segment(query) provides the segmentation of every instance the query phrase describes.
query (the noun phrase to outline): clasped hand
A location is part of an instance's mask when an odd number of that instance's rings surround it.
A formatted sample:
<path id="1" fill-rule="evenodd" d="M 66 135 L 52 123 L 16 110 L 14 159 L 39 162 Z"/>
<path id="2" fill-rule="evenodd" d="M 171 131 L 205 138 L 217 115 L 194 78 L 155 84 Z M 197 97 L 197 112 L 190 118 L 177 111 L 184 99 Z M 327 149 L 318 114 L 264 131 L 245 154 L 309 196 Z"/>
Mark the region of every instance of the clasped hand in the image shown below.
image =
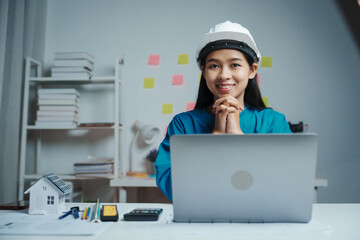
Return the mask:
<path id="1" fill-rule="evenodd" d="M 243 134 L 240 125 L 240 112 L 245 109 L 240 104 L 238 100 L 231 96 L 227 96 L 217 99 L 212 107 L 213 112 L 215 115 L 215 123 L 213 131 L 214 134 L 230 133 L 233 134 Z"/>

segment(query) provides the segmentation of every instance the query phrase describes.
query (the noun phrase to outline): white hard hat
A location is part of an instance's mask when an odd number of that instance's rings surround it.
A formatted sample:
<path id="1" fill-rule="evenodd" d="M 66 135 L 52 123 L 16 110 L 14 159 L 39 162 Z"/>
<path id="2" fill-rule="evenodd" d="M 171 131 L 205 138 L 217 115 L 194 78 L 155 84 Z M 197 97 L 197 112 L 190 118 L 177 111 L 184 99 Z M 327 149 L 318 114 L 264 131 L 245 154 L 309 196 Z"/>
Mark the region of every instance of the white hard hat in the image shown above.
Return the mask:
<path id="1" fill-rule="evenodd" d="M 259 62 L 261 55 L 257 47 L 253 38 L 248 30 L 240 24 L 227 21 L 226 22 L 218 24 L 213 28 L 210 29 L 209 33 L 205 33 L 199 44 L 197 51 L 197 60 L 200 66 L 200 60 L 205 57 L 211 52 L 218 49 L 226 48 L 237 49 L 242 51 L 253 57 L 255 62 Z M 240 43 L 238 42 L 242 42 L 246 44 L 245 46 Z M 250 46 L 251 50 L 247 48 Z"/>

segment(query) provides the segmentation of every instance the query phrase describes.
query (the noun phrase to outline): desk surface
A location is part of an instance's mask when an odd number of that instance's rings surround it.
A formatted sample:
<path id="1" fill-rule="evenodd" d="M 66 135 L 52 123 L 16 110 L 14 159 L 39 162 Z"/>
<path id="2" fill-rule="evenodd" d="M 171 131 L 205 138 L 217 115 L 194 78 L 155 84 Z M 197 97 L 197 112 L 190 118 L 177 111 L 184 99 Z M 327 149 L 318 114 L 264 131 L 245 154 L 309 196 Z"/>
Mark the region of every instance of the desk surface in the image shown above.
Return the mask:
<path id="1" fill-rule="evenodd" d="M 114 223 L 99 235 L 86 237 L 82 236 L 40 236 L 0 235 L 0 239 L 13 240 L 11 239 L 39 240 L 44 239 L 48 240 L 55 239 L 76 240 L 80 239 L 84 240 L 91 239 L 140 239 L 144 240 L 149 239 L 197 239 L 236 239 L 240 238 L 245 239 L 294 239 L 315 239 L 319 240 L 324 239 L 333 239 L 360 240 L 360 204 L 314 204 L 312 221 L 308 224 L 262 224 L 218 223 L 213 224 L 201 223 L 175 223 L 171 221 L 172 211 L 172 205 L 168 204 L 128 204 L 118 204 L 118 209 L 120 216 L 136 207 L 161 207 L 165 210 L 158 222 L 125 222 L 121 220 Z M 89 206 L 87 203 L 75 204 L 80 206 L 81 208 Z M 1 215 L 11 211 L 0 211 Z M 91 224 L 102 224 L 100 223 L 88 223 Z M 69 203 L 67 207 L 71 207 Z"/>

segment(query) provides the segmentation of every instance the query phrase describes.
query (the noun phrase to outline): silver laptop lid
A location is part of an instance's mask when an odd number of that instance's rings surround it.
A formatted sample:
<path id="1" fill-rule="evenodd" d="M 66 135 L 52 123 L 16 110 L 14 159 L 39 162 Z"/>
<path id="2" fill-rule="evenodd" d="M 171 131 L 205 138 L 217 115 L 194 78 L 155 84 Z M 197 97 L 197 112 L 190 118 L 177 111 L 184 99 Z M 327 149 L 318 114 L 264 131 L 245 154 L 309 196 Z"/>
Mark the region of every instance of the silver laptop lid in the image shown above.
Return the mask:
<path id="1" fill-rule="evenodd" d="M 287 134 L 275 135 L 271 134 L 235 135 L 219 135 L 207 134 L 205 135 L 176 135 L 171 137 L 171 156 L 174 221 L 185 222 L 308 222 L 311 218 L 317 154 L 317 134 Z"/>

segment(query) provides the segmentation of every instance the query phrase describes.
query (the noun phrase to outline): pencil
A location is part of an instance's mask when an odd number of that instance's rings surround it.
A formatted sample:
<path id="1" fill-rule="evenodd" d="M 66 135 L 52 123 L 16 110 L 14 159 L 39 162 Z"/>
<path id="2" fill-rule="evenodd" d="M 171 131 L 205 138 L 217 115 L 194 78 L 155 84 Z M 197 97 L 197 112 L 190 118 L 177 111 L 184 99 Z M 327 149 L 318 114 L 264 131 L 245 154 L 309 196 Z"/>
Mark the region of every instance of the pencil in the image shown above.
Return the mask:
<path id="1" fill-rule="evenodd" d="M 88 208 L 85 208 L 83 212 L 83 214 L 81 218 L 82 220 L 85 219 L 86 219 L 86 215 L 87 215 Z"/>
<path id="2" fill-rule="evenodd" d="M 90 215 L 91 209 L 89 206 L 87 209 L 87 213 L 85 217 L 86 221 L 88 219 Z"/>
<path id="3" fill-rule="evenodd" d="M 101 209 L 99 200 L 98 198 L 97 212 L 97 216 L 96 214 L 97 218 L 96 220 L 99 221 L 100 219 L 100 207 Z"/>

